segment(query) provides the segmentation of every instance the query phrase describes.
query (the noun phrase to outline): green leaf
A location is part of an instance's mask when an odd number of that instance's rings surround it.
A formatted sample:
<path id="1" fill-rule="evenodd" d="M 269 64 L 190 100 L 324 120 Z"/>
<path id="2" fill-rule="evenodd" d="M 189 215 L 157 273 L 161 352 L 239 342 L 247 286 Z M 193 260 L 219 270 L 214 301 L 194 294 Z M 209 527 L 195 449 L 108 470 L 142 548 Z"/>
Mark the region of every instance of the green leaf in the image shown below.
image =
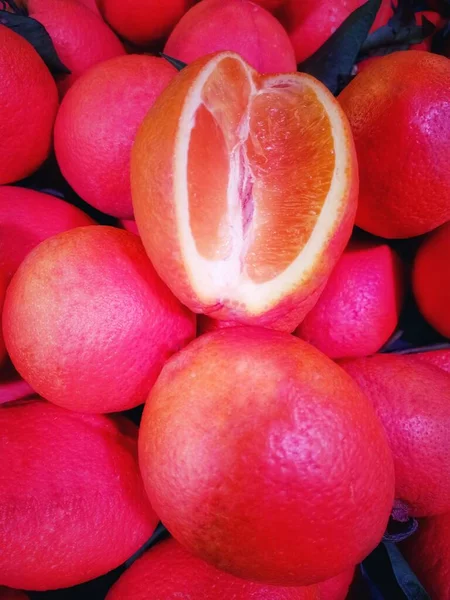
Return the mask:
<path id="1" fill-rule="evenodd" d="M 71 74 L 70 70 L 60 61 L 50 36 L 43 25 L 36 20 L 23 14 L 18 14 L 10 12 L 4 10 L 0 10 L 0 24 L 4 25 L 14 31 L 28 41 L 35 49 L 41 57 L 53 75 L 66 74 Z"/>

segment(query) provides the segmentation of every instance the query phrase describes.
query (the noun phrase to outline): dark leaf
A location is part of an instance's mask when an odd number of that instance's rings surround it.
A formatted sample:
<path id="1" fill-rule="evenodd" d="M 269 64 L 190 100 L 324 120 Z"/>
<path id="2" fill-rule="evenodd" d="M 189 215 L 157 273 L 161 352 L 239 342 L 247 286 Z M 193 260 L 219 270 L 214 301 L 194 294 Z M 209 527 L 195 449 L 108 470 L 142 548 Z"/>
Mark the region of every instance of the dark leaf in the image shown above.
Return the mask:
<path id="1" fill-rule="evenodd" d="M 430 600 L 428 595 L 416 577 L 398 549 L 395 544 L 388 542 L 383 542 L 366 558 L 362 564 L 362 571 L 372 590 L 379 594 L 374 596 L 391 600 Z"/>
<path id="2" fill-rule="evenodd" d="M 438 54 L 446 56 L 450 56 L 450 20 L 446 25 L 446 26 L 438 31 L 433 38 L 431 49 L 432 52 Z"/>
<path id="3" fill-rule="evenodd" d="M 185 67 L 187 66 L 187 63 L 172 57 L 163 53 L 160 53 L 160 56 L 166 60 L 179 71 L 180 71 Z"/>
<path id="4" fill-rule="evenodd" d="M 374 21 L 381 4 L 381 0 L 370 0 L 354 11 L 322 46 L 318 51 L 298 66 L 298 70 L 312 75 L 324 83 L 332 93 L 337 94 L 349 81 L 356 59 Z"/>
<path id="5" fill-rule="evenodd" d="M 422 353 L 431 351 L 444 350 L 450 350 L 450 343 L 446 342 L 440 342 L 442 343 L 437 343 L 424 346 L 406 348 L 398 351 L 394 351 L 395 354 L 406 355 L 413 355 L 417 353 Z"/>
<path id="6" fill-rule="evenodd" d="M 42 58 L 49 69 L 54 75 L 63 74 L 70 74 L 70 72 L 60 60 L 57 54 L 50 36 L 42 24 L 30 17 L 23 15 L 0 10 L 0 24 L 4 25 L 19 34 L 31 44 Z"/>
<path id="7" fill-rule="evenodd" d="M 391 562 L 393 572 L 399 586 L 408 600 L 430 600 L 429 596 L 412 571 L 396 545 L 390 542 L 384 542 L 385 548 Z"/>
<path id="8" fill-rule="evenodd" d="M 383 56 L 399 50 L 407 50 L 411 45 L 420 43 L 425 39 L 432 35 L 436 30 L 434 24 L 424 17 L 422 17 L 422 23 L 418 26 L 415 21 L 408 24 L 391 21 L 385 26 L 378 29 L 370 34 L 361 49 L 360 55 L 358 57 L 358 62 L 367 58 L 377 56 Z"/>

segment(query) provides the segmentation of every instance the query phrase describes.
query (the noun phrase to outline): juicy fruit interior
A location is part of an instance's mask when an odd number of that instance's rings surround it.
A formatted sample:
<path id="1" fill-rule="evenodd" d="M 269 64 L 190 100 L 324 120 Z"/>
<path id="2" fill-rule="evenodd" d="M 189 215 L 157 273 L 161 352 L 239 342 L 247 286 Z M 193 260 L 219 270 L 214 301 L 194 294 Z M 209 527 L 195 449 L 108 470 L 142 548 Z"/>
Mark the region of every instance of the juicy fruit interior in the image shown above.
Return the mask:
<path id="1" fill-rule="evenodd" d="M 315 92 L 293 76 L 286 75 L 263 79 L 233 58 L 226 58 L 219 63 L 204 83 L 192 122 L 187 153 L 187 187 L 189 223 L 197 253 L 210 284 L 227 289 L 243 279 L 259 285 L 272 280 L 283 272 L 297 257 L 308 241 L 329 192 L 335 168 L 335 150 L 330 120 Z"/>

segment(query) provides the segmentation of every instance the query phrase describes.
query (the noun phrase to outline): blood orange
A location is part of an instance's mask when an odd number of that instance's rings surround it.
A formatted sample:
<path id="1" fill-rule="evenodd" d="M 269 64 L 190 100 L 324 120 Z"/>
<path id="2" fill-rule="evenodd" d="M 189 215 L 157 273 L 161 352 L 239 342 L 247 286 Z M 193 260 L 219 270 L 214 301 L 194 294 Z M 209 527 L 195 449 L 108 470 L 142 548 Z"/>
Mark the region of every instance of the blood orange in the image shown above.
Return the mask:
<path id="1" fill-rule="evenodd" d="M 450 374 L 450 347 L 449 349 L 433 350 L 410 354 L 412 355 L 409 356 L 436 366 L 440 368 Z"/>
<path id="2" fill-rule="evenodd" d="M 302 62 L 319 49 L 353 11 L 363 5 L 365 0 L 341 0 L 337 2 L 333 0 L 286 0 L 281 10 L 280 19 L 289 34 L 295 53 L 297 62 Z M 381 5 L 374 23 L 372 27 L 372 31 L 387 24 L 393 13 L 391 0 L 382 0 Z"/>
<path id="3" fill-rule="evenodd" d="M 371 233 L 385 238 L 405 238 L 423 234 L 450 220 L 450 172 L 448 168 L 448 140 L 450 133 L 450 60 L 432 53 L 410 50 L 385 56 L 371 62 L 340 94 L 339 100 L 350 121 L 356 145 L 361 181 L 356 224 Z"/>
<path id="4" fill-rule="evenodd" d="M 159 274 L 180 300 L 194 311 L 220 319 L 267 326 L 292 331 L 313 305 L 346 244 L 352 228 L 357 194 L 357 171 L 353 145 L 347 122 L 336 101 L 324 86 L 306 74 L 260 76 L 235 53 L 221 53 L 197 61 L 183 70 L 161 94 L 140 128 L 132 152 L 132 193 L 136 220 L 146 249 Z"/>
<path id="5" fill-rule="evenodd" d="M 4 337 L 9 354 L 18 371 L 40 395 L 61 406 L 85 412 L 116 412 L 143 403 L 167 358 L 187 343 L 195 334 L 195 318 L 172 294 L 156 274 L 138 236 L 116 228 L 94 226 L 74 229 L 46 240 L 25 259 L 9 286 L 3 314 Z"/>
<path id="6" fill-rule="evenodd" d="M 450 223 L 447 223 L 431 234 L 420 247 L 416 256 L 413 269 L 413 290 L 420 311 L 430 324 L 444 336 L 450 337 L 450 317 L 449 313 L 450 297 L 450 275 L 448 265 L 448 259 L 450 255 Z"/>
<path id="7" fill-rule="evenodd" d="M 58 85 L 60 96 L 64 95 L 77 79 L 87 70 L 94 65 L 117 56 L 124 55 L 125 51 L 120 41 L 102 19 L 90 9 L 76 0 L 28 0 L 28 7 L 31 17 L 42 23 L 51 37 L 59 57 L 66 67 L 70 70 L 71 74 L 60 79 Z"/>
<path id="8" fill-rule="evenodd" d="M 450 437 L 448 433 L 450 425 L 450 376 L 438 368 L 406 356 L 380 354 L 372 357 L 344 361 L 340 363 L 361 387 L 372 402 L 387 434 L 394 459 L 397 499 L 407 506 L 412 516 L 427 516 L 450 511 Z"/>
<path id="9" fill-rule="evenodd" d="M 23 38 L 5 26 L 0 24 L 0 105 L 2 109 L 0 124 L 0 184 L 10 183 L 28 176 L 42 164 L 49 154 L 51 147 L 53 126 L 58 106 L 58 97 L 56 85 L 47 67 L 32 46 Z"/>
<path id="10" fill-rule="evenodd" d="M 219 570 L 192 555 L 172 538 L 158 545 L 133 564 L 112 588 L 108 594 L 106 600 L 148 600 L 150 588 L 152 597 L 159 600 L 189 599 L 197 600 L 322 600 L 318 586 L 300 587 L 278 587 L 246 581 Z"/>
<path id="11" fill-rule="evenodd" d="M 51 195 L 19 187 L 4 186 L 0 188 L 0 268 L 10 279 L 28 253 L 42 241 L 54 235 L 73 228 L 84 226 L 93 225 L 94 221 L 79 209 L 64 201 Z"/>
<path id="12" fill-rule="evenodd" d="M 202 0 L 187 12 L 174 29 L 169 38 L 164 49 L 166 54 L 188 63 L 211 53 L 219 51 L 232 51 L 237 53 L 260 73 L 275 73 L 296 72 L 296 66 L 294 50 L 287 34 L 277 19 L 266 10 L 248 0 Z"/>
<path id="13" fill-rule="evenodd" d="M 131 147 L 138 128 L 154 101 L 177 72 L 165 59 L 150 56 L 130 55 L 112 59 L 95 66 L 79 79 L 62 102 L 55 126 L 55 149 L 58 162 L 64 176 L 79 195 L 87 202 L 105 213 L 124 218 L 133 218 L 133 210 L 131 201 L 129 164 Z"/>
<path id="14" fill-rule="evenodd" d="M 139 447 L 140 466 L 147 492 L 156 511 L 173 536 L 189 550 L 213 565 L 239 577 L 276 585 L 310 585 L 330 578 L 355 565 L 377 545 L 385 529 L 394 497 L 394 483 L 392 459 L 384 432 L 368 400 L 342 369 L 313 347 L 289 334 L 260 328 L 234 327 L 201 336 L 166 364 L 145 406 L 140 430 Z"/>
<path id="15" fill-rule="evenodd" d="M 316 305 L 306 316 L 297 330 L 298 335 L 332 358 L 367 356 L 378 351 L 393 333 L 397 325 L 404 293 L 403 286 L 403 269 L 400 259 L 390 247 L 384 244 L 365 241 L 353 241 L 349 245 L 333 271 L 327 284 Z"/>
<path id="16" fill-rule="evenodd" d="M 118 566 L 132 555 L 151 535 L 158 521 L 145 495 L 136 458 L 137 427 L 123 417 L 112 418 L 96 415 L 84 415 L 70 412 L 43 401 L 31 400 L 0 407 L 0 480 L 0 538 L 2 542 L 0 554 L 0 585 L 37 590 L 46 590 L 71 586 L 99 576 Z"/>

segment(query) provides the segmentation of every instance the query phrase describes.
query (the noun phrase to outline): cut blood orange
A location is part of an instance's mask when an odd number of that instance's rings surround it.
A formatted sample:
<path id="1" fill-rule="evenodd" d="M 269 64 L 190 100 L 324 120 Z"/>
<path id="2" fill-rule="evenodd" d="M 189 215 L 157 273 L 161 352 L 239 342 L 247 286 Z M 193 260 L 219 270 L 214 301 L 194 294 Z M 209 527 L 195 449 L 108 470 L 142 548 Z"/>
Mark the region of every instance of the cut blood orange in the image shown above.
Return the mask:
<path id="1" fill-rule="evenodd" d="M 138 133 L 132 153 L 132 190 L 135 215 L 145 247 L 158 273 L 181 301 L 195 311 L 215 318 L 292 330 L 312 306 L 349 238 L 354 218 L 358 184 L 356 160 L 349 126 L 336 100 L 320 82 L 305 74 L 260 75 L 235 53 L 223 52 L 196 61 L 181 71 L 152 107 Z"/>

